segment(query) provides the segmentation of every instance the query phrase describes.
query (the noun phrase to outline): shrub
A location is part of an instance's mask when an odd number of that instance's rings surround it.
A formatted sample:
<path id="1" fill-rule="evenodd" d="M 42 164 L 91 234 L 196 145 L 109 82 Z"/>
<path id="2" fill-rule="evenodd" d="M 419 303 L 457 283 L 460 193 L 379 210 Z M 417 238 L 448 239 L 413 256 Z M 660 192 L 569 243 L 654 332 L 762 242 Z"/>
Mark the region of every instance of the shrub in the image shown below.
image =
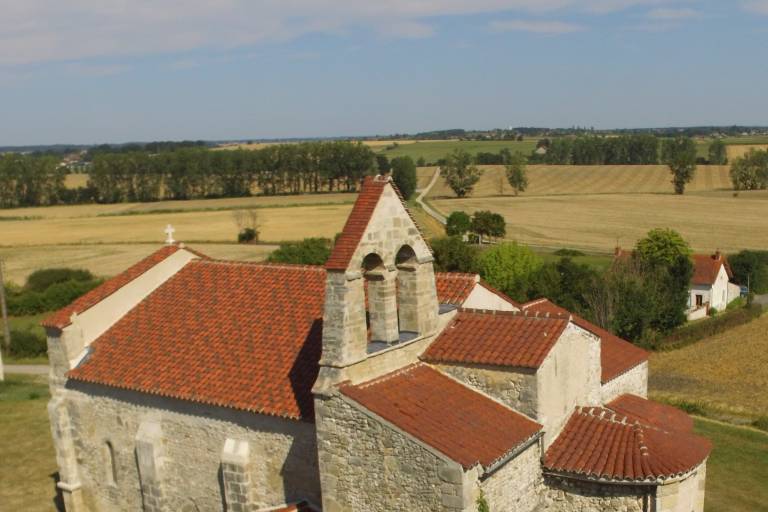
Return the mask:
<path id="1" fill-rule="evenodd" d="M 718 313 L 718 312 L 717 308 L 711 307 L 710 306 L 708 313 L 709 316 L 711 317 L 715 317 Z"/>
<path id="2" fill-rule="evenodd" d="M 50 285 L 45 291 L 40 292 L 23 289 L 16 293 L 8 294 L 8 311 L 11 316 L 20 316 L 33 315 L 56 310 L 62 308 L 100 284 L 101 280 L 80 281 L 71 280 Z"/>
<path id="3" fill-rule="evenodd" d="M 254 228 L 245 228 L 238 233 L 238 243 L 250 243 L 255 241 L 257 233 Z"/>
<path id="4" fill-rule="evenodd" d="M 25 287 L 28 290 L 42 292 L 46 290 L 52 285 L 68 281 L 91 281 L 95 279 L 92 273 L 88 270 L 65 268 L 50 268 L 36 271 L 29 275 Z"/>
<path id="5" fill-rule="evenodd" d="M 573 257 L 585 256 L 585 255 L 582 251 L 566 248 L 556 250 L 553 254 L 557 256 L 574 258 Z"/>
<path id="6" fill-rule="evenodd" d="M 463 242 L 461 238 L 457 236 L 452 236 L 433 240 L 432 239 L 431 244 L 435 260 L 435 266 L 436 270 L 444 272 L 457 272 L 472 273 L 476 271 L 477 261 L 479 250 L 475 245 L 471 245 Z"/>
<path id="7" fill-rule="evenodd" d="M 268 262 L 311 265 L 322 265 L 326 262 L 330 255 L 331 249 L 331 240 L 326 238 L 307 238 L 298 242 L 288 242 L 280 244 L 279 248 L 272 252 L 268 258 Z"/>
<path id="8" fill-rule="evenodd" d="M 762 430 L 768 432 L 768 416 L 762 416 L 755 420 L 752 424 L 752 426 L 760 430 Z"/>
<path id="9" fill-rule="evenodd" d="M 46 354 L 47 351 L 46 338 L 32 331 L 22 330 L 15 330 L 11 332 L 11 344 L 8 352 L 10 356 L 19 357 L 36 357 Z"/>
<path id="10" fill-rule="evenodd" d="M 527 300 L 527 294 L 533 277 L 543 263 L 540 258 L 528 247 L 512 242 L 497 245 L 481 253 L 478 259 L 479 274 L 492 286 L 500 290 L 516 300 L 521 301 Z"/>
<path id="11" fill-rule="evenodd" d="M 696 402 L 684 400 L 673 400 L 670 404 L 682 410 L 688 414 L 702 416 L 707 416 L 707 409 L 705 404 L 701 402 Z"/>

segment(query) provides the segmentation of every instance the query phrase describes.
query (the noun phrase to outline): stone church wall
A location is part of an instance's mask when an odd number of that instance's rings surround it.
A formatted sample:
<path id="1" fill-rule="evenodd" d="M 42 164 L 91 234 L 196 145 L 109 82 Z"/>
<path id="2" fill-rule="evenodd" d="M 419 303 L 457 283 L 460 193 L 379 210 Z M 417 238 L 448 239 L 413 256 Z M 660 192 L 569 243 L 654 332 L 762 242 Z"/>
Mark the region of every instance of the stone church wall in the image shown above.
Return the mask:
<path id="1" fill-rule="evenodd" d="M 434 366 L 442 372 L 487 395 L 532 418 L 536 417 L 537 407 L 536 384 L 536 374 L 532 371 L 516 371 L 506 368 L 477 365 L 440 364 Z"/>
<path id="2" fill-rule="evenodd" d="M 470 486 L 464 484 L 465 477 L 460 465 L 448 461 L 400 431 L 374 417 L 340 397 L 335 396 L 316 400 L 319 461 L 322 478 L 323 512 L 419 512 L 463 510 L 465 504 L 474 504 L 472 498 L 463 496 Z"/>
<path id="3" fill-rule="evenodd" d="M 650 511 L 655 486 L 610 485 L 567 479 L 544 475 L 545 489 L 540 507 L 537 512 L 643 512 Z"/>
<path id="4" fill-rule="evenodd" d="M 542 474 L 540 462 L 541 450 L 539 442 L 534 442 L 522 452 L 481 482 L 480 486 L 491 511 L 504 511 L 527 512 L 533 511 L 539 504 L 542 488 Z"/>
<path id="5" fill-rule="evenodd" d="M 706 462 L 696 469 L 696 471 L 685 479 L 677 482 L 657 487 L 657 512 L 703 512 L 704 508 L 706 473 Z"/>
<path id="6" fill-rule="evenodd" d="M 247 494 L 249 503 L 257 508 L 271 507 L 302 498 L 320 504 L 319 476 L 317 466 L 314 424 L 289 420 L 79 383 L 70 382 L 69 389 L 59 390 L 57 396 L 62 397 L 71 418 L 77 464 L 85 510 L 142 510 L 142 505 L 156 496 L 142 496 L 142 487 L 147 488 L 147 475 L 140 475 L 139 465 L 146 464 L 144 453 L 149 449 L 152 472 L 152 494 L 159 493 L 158 507 L 152 510 L 193 511 L 224 510 L 222 452 L 227 438 L 243 442 L 249 449 Z M 154 445 L 136 439 L 148 423 L 157 426 L 158 440 Z"/>
<path id="7" fill-rule="evenodd" d="M 633 394 L 645 398 L 647 397 L 648 363 L 644 362 L 625 373 L 604 384 L 601 389 L 602 401 L 604 404 L 609 402 L 623 394 Z"/>

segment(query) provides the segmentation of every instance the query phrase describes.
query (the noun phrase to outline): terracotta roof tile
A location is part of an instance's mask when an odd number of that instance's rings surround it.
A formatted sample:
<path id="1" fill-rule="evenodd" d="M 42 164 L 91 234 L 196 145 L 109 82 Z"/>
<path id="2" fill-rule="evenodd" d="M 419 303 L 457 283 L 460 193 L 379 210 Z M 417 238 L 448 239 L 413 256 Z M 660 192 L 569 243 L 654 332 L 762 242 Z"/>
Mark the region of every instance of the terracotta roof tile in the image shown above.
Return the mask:
<path id="1" fill-rule="evenodd" d="M 436 273 L 436 281 L 438 298 L 441 304 L 447 304 L 460 305 L 464 303 L 474 289 L 479 279 L 476 274 L 460 273 Z"/>
<path id="2" fill-rule="evenodd" d="M 69 373 L 70 378 L 148 393 L 298 419 L 313 420 L 311 388 L 316 378 L 321 350 L 322 322 L 326 271 L 321 267 L 289 265 L 241 263 L 210 260 L 200 260 L 189 264 L 163 284 L 95 341 L 91 344 L 92 353 L 80 366 Z M 441 285 L 450 275 L 440 274 L 437 278 L 438 288 L 446 288 Z"/>
<path id="3" fill-rule="evenodd" d="M 574 314 L 572 321 L 580 327 L 600 337 L 601 341 L 601 382 L 604 384 L 625 373 L 640 364 L 648 360 L 648 352 L 622 339 L 610 332 Z M 569 312 L 546 299 L 541 299 L 521 305 L 524 311 L 533 311 L 565 314 Z"/>
<path id="4" fill-rule="evenodd" d="M 726 271 L 729 277 L 732 277 L 732 273 L 725 257 L 719 254 L 710 255 L 704 254 L 693 254 L 694 270 L 691 283 L 695 285 L 701 285 L 710 286 L 715 283 L 721 267 L 725 265 Z"/>
<path id="5" fill-rule="evenodd" d="M 270 512 L 316 512 L 316 509 L 310 505 L 305 501 L 280 507 L 274 509 L 270 509 Z"/>
<path id="6" fill-rule="evenodd" d="M 595 407 L 578 407 L 558 437 L 546 452 L 544 466 L 547 471 L 583 476 L 589 478 L 622 481 L 652 481 L 680 476 L 694 469 L 708 457 L 712 446 L 707 439 L 680 431 L 669 432 L 638 422 L 607 409 Z"/>
<path id="7" fill-rule="evenodd" d="M 569 323 L 568 317 L 537 318 L 509 312 L 461 310 L 421 357 L 426 361 L 437 362 L 466 363 L 531 368 L 538 368 Z"/>
<path id="8" fill-rule="evenodd" d="M 363 406 L 466 468 L 479 464 L 488 468 L 541 431 L 540 425 L 520 414 L 470 389 L 424 364 L 417 364 L 364 384 L 341 386 L 341 392 Z"/>
<path id="9" fill-rule="evenodd" d="M 80 314 L 112 294 L 179 250 L 181 246 L 175 245 L 168 245 L 161 248 L 111 279 L 106 280 L 99 286 L 77 299 L 69 305 L 48 316 L 40 323 L 45 327 L 50 327 L 62 329 L 71 324 L 70 318 L 75 313 Z M 190 251 L 199 256 L 206 257 L 199 253 Z"/>
<path id="10" fill-rule="evenodd" d="M 335 244 L 331 254 L 324 267 L 329 270 L 346 270 L 355 251 L 359 244 L 388 181 L 379 177 L 368 176 L 364 180 L 360 192 L 341 234 Z"/>
<path id="11" fill-rule="evenodd" d="M 692 433 L 694 425 L 693 419 L 689 415 L 677 408 L 642 398 L 635 395 L 625 394 L 618 397 L 606 405 L 606 407 L 635 421 L 665 430 Z"/>
<path id="12" fill-rule="evenodd" d="M 322 317 L 326 273 L 320 267 L 282 266 L 200 260 L 189 263 L 120 320 L 91 345 L 92 353 L 83 364 L 68 373 L 70 378 L 154 394 L 290 418 L 313 419 L 311 388 L 316 378 L 321 347 Z"/>

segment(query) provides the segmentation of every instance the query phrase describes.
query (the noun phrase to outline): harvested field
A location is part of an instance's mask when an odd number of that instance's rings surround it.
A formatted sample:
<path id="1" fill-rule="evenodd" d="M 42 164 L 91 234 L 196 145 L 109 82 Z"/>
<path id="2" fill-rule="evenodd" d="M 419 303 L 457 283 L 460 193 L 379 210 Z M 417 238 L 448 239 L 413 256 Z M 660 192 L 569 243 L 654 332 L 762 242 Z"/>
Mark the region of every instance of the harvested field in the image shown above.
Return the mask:
<path id="1" fill-rule="evenodd" d="M 624 247 L 631 246 L 651 229 L 657 227 L 668 227 L 678 230 L 696 251 L 713 251 L 719 249 L 728 252 L 735 252 L 744 248 L 763 249 L 768 246 L 768 202 L 763 200 L 749 200 L 750 194 L 743 192 L 738 196 L 705 193 L 680 196 L 661 194 L 594 194 L 511 197 L 494 197 L 430 200 L 431 204 L 445 214 L 459 209 L 470 213 L 479 210 L 490 210 L 502 214 L 507 220 L 507 237 L 534 246 L 555 248 L 566 247 L 596 252 L 611 252 L 617 242 Z"/>
<path id="2" fill-rule="evenodd" d="M 669 168 L 663 165 L 649 166 L 565 166 L 531 165 L 527 168 L 529 187 L 522 196 L 574 194 L 634 194 L 638 193 L 673 194 L 673 190 Z M 695 178 L 686 188 L 687 193 L 728 189 L 732 188 L 728 166 L 698 166 Z M 504 166 L 481 166 L 484 172 L 473 193 L 473 197 L 507 195 L 514 194 L 506 179 Z M 441 177 L 430 192 L 429 197 L 456 197 L 445 181 Z M 420 174 L 428 174 L 425 167 Z"/>
<path id="3" fill-rule="evenodd" d="M 161 246 L 163 240 L 158 236 L 156 242 L 147 244 L 104 244 L 82 245 L 44 245 L 28 247 L 0 247 L 0 256 L 6 263 L 6 279 L 20 285 L 24 283 L 28 275 L 38 269 L 62 266 L 86 269 L 99 276 L 112 276 L 124 270 L 133 263 L 138 261 Z M 213 258 L 252 261 L 261 261 L 278 246 L 272 245 L 210 244 L 193 243 L 189 246 L 198 250 Z"/>
<path id="4" fill-rule="evenodd" d="M 117 215 L 132 215 L 156 212 L 208 211 L 259 208 L 282 208 L 298 206 L 336 205 L 353 204 L 357 197 L 356 193 L 326 193 L 317 194 L 262 196 L 234 198 L 163 201 L 139 203 L 94 204 L 6 209 L 0 209 L 0 222 L 3 217 L 18 218 L 72 218 Z"/>
<path id="5" fill-rule="evenodd" d="M 727 154 L 730 163 L 735 159 L 743 156 L 751 150 L 768 150 L 768 144 L 741 144 L 739 145 L 731 145 L 727 146 Z"/>
<path id="6" fill-rule="evenodd" d="M 82 173 L 74 173 L 68 174 L 65 178 L 65 188 L 72 189 L 82 187 L 86 187 L 88 180 L 88 174 Z"/>
<path id="7" fill-rule="evenodd" d="M 649 389 L 654 396 L 669 399 L 702 402 L 716 410 L 748 417 L 768 416 L 768 345 L 768 313 L 750 323 L 675 351 L 654 353 L 650 361 Z"/>

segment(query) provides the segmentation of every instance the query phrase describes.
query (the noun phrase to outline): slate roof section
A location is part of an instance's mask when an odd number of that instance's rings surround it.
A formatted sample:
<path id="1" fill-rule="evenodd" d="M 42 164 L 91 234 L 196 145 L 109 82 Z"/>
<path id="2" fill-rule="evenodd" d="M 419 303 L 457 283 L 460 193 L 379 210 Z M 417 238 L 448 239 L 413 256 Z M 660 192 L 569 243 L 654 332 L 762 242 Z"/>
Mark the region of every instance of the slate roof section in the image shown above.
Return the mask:
<path id="1" fill-rule="evenodd" d="M 310 267 L 197 260 L 188 264 L 146 298 L 94 342 L 86 362 L 69 372 L 69 378 L 169 397 L 294 419 L 313 419 L 311 388 L 316 379 L 321 348 L 325 274 L 321 267 Z"/>
<path id="2" fill-rule="evenodd" d="M 114 277 L 107 280 L 97 287 L 77 299 L 69 305 L 53 313 L 41 322 L 41 326 L 62 329 L 71 324 L 71 316 L 76 313 L 80 314 L 105 299 L 130 282 L 134 280 L 182 248 L 178 245 L 166 245 Z M 199 256 L 205 258 L 202 254 L 190 251 Z"/>
<path id="3" fill-rule="evenodd" d="M 604 408 L 596 407 L 579 407 L 572 415 L 561 433 L 545 454 L 544 467 L 546 471 L 587 478 L 625 482 L 652 482 L 676 477 L 686 474 L 705 461 L 711 451 L 712 445 L 707 439 L 689 433 L 664 431 L 654 426 L 644 424 Z"/>
<path id="4" fill-rule="evenodd" d="M 497 366 L 518 367 L 536 369 L 540 367 L 547 355 L 569 323 L 569 316 L 533 317 L 511 312 L 487 311 L 462 309 L 424 353 L 422 359 L 429 362 L 442 363 L 484 364 Z"/>
<path id="5" fill-rule="evenodd" d="M 692 256 L 694 265 L 694 270 L 691 282 L 694 285 L 712 286 L 715 283 L 720 271 L 721 267 L 725 266 L 728 277 L 732 279 L 733 275 L 725 257 L 718 253 L 713 255 L 701 254 L 695 254 Z"/>
<path id="6" fill-rule="evenodd" d="M 478 464 L 487 469 L 535 436 L 543 428 L 539 424 L 505 406 L 478 393 L 424 364 L 416 364 L 363 384 L 342 386 L 339 391 L 372 412 L 468 469 Z"/>
<path id="7" fill-rule="evenodd" d="M 602 328 L 574 314 L 571 319 L 576 325 L 600 337 L 601 341 L 601 382 L 604 384 L 627 372 L 642 363 L 647 361 L 649 356 L 648 352 Z M 529 311 L 556 314 L 554 313 L 564 314 L 569 313 L 565 309 L 558 306 L 547 299 L 539 299 L 522 305 L 523 311 Z"/>
<path id="8" fill-rule="evenodd" d="M 637 421 L 643 424 L 655 426 L 663 430 L 684 432 L 689 433 L 693 432 L 694 423 L 692 418 L 684 412 L 674 407 L 645 399 L 635 395 L 625 394 L 618 397 L 606 405 L 607 408 L 626 416 L 633 421 Z"/>

